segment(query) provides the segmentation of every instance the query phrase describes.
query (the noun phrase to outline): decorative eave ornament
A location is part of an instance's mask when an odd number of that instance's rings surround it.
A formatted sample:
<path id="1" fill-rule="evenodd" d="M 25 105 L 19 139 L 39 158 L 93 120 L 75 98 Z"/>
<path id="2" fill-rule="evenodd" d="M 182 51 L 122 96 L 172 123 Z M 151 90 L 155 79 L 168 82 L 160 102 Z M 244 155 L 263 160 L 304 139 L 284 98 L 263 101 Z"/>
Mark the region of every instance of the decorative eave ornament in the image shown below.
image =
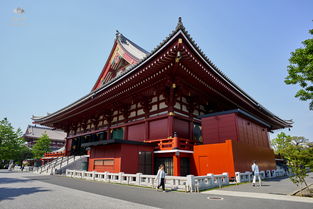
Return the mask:
<path id="1" fill-rule="evenodd" d="M 117 39 L 120 35 L 120 33 L 117 29 L 116 31 L 116 37 Z"/>
<path id="2" fill-rule="evenodd" d="M 185 28 L 182 22 L 182 18 L 180 16 L 178 19 L 177 27 L 176 25 L 176 30 L 182 29 L 180 30 L 185 30 Z"/>

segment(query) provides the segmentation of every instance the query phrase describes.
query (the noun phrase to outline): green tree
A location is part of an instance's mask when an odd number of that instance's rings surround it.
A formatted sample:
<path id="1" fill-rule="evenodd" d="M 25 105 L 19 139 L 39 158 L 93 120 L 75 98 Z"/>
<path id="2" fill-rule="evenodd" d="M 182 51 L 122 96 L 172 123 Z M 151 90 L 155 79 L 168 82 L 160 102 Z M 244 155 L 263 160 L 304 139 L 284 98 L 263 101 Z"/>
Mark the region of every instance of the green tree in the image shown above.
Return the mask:
<path id="1" fill-rule="evenodd" d="M 16 160 L 20 159 L 20 152 L 25 143 L 25 140 L 21 137 L 22 133 L 20 129 L 18 129 L 15 131 L 11 124 L 7 119 L 8 118 L 4 118 L 4 119 L 0 121 L 0 161 L 3 161 Z"/>
<path id="2" fill-rule="evenodd" d="M 276 138 L 272 140 L 272 145 L 274 149 L 277 154 L 281 154 L 287 161 L 288 166 L 291 168 L 291 172 L 295 175 L 289 175 L 292 182 L 298 185 L 304 183 L 307 188 L 308 186 L 305 180 L 306 175 L 307 177 L 307 172 L 306 167 L 313 168 L 313 147 L 309 140 L 303 137 L 291 136 L 285 134 L 285 133 L 281 132 Z"/>
<path id="3" fill-rule="evenodd" d="M 20 147 L 18 156 L 16 160 L 20 162 L 21 165 L 22 163 L 22 161 L 27 159 L 31 159 L 33 158 L 33 154 L 31 149 L 25 145 Z"/>
<path id="4" fill-rule="evenodd" d="M 313 111 L 313 38 L 302 41 L 304 48 L 299 48 L 292 52 L 289 60 L 290 64 L 288 67 L 288 75 L 285 79 L 285 83 L 289 85 L 290 84 L 299 84 L 301 88 L 296 94 L 295 96 L 301 100 L 310 102 L 309 108 Z M 313 28 L 308 32 L 313 36 Z"/>
<path id="5" fill-rule="evenodd" d="M 50 148 L 51 141 L 48 135 L 47 134 L 43 134 L 40 138 L 38 138 L 35 144 L 32 149 L 33 154 L 35 159 L 41 159 L 39 158 L 43 157 L 44 153 L 50 152 L 51 151 Z"/>

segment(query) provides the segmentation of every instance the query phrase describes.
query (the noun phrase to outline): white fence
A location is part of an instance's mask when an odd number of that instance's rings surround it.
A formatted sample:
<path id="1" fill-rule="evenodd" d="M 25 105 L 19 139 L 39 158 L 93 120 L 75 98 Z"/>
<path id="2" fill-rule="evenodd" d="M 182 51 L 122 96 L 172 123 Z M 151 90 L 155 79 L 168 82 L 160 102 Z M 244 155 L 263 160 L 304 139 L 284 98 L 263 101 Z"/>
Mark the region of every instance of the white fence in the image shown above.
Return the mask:
<path id="1" fill-rule="evenodd" d="M 271 178 L 284 176 L 287 175 L 287 174 L 284 169 L 278 169 L 276 170 L 272 170 L 260 171 L 260 172 L 261 179 L 267 179 Z M 235 174 L 236 178 L 236 182 L 238 183 L 245 182 L 251 182 L 253 177 L 252 172 L 247 171 L 243 173 L 237 172 Z"/>
<path id="2" fill-rule="evenodd" d="M 77 171 L 75 170 L 66 170 L 66 177 L 80 178 L 90 180 L 109 182 L 116 183 L 132 185 L 143 186 L 155 188 L 158 184 L 157 180 L 155 175 L 145 175 L 140 173 L 134 174 L 126 174 L 122 172 L 118 173 L 100 172 Z M 215 187 L 219 187 L 229 184 L 227 172 L 219 175 L 208 174 L 207 176 L 197 176 L 189 175 L 185 177 L 175 176 L 166 176 L 165 181 L 165 186 L 167 189 L 184 191 L 189 192 L 197 191 L 211 188 Z"/>
<path id="3" fill-rule="evenodd" d="M 228 173 L 222 173 L 224 174 L 217 175 L 211 174 L 207 174 L 207 176 L 195 176 L 191 175 L 187 176 L 188 181 L 187 187 L 191 187 L 187 189 L 189 190 L 187 191 L 198 191 L 216 187 L 221 187 L 225 185 L 229 185 L 229 180 Z"/>
<path id="4" fill-rule="evenodd" d="M 11 170 L 16 171 L 21 171 L 28 172 L 33 170 L 33 166 L 25 166 L 22 170 L 22 167 L 20 166 L 16 166 L 18 165 L 14 166 L 15 167 L 11 168 Z"/>

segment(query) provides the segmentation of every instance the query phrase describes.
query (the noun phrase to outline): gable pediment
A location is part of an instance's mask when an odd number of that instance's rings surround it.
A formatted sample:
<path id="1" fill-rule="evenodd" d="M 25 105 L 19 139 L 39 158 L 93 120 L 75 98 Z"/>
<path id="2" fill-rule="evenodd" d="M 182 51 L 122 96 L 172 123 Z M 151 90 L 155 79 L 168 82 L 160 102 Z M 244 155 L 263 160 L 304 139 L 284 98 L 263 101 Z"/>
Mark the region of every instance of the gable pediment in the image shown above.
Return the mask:
<path id="1" fill-rule="evenodd" d="M 116 36 L 116 39 L 112 48 L 111 52 L 105 65 L 97 81 L 92 90 L 98 89 L 103 85 L 107 83 L 111 80 L 115 78 L 129 68 L 136 64 L 146 56 L 149 54 L 146 51 L 134 43 L 118 32 Z"/>

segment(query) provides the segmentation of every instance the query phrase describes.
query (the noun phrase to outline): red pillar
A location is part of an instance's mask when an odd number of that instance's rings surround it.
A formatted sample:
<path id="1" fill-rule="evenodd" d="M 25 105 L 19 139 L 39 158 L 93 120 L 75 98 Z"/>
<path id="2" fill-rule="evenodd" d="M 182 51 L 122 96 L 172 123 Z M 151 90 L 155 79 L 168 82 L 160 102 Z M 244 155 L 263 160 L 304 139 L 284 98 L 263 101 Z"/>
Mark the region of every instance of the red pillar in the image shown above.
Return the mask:
<path id="1" fill-rule="evenodd" d="M 169 112 L 168 121 L 168 137 L 171 138 L 173 137 L 173 133 L 174 119 L 173 114 L 174 116 L 173 112 Z"/>
<path id="2" fill-rule="evenodd" d="M 145 120 L 145 129 L 144 136 L 145 140 L 149 140 L 149 122 L 147 121 L 147 117 Z"/>
<path id="3" fill-rule="evenodd" d="M 110 124 L 108 124 L 107 131 L 107 140 L 111 139 L 111 129 Z"/>
<path id="4" fill-rule="evenodd" d="M 63 155 L 68 156 L 68 145 L 69 147 L 68 143 L 68 139 L 66 137 L 65 140 L 65 148 L 64 152 L 65 154 Z"/>
<path id="5" fill-rule="evenodd" d="M 177 152 L 176 152 L 173 157 L 173 175 L 176 176 L 180 176 L 180 156 L 179 154 L 181 153 Z"/>
<path id="6" fill-rule="evenodd" d="M 123 136 L 124 140 L 128 140 L 128 126 L 125 126 L 124 129 L 124 138 Z"/>

